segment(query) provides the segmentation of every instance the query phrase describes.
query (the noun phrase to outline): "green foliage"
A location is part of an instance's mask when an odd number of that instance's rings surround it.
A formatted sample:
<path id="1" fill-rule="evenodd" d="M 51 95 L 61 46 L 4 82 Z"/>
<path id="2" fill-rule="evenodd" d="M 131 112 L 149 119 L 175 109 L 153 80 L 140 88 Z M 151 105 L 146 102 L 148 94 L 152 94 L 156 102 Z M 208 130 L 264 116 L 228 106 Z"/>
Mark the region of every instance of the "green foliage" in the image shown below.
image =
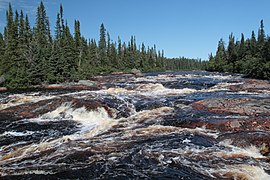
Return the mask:
<path id="1" fill-rule="evenodd" d="M 41 1 L 37 9 L 35 26 L 31 28 L 27 15 L 24 15 L 23 11 L 14 13 L 10 3 L 7 13 L 7 23 L 3 34 L 0 33 L 0 71 L 1 85 L 11 88 L 25 88 L 48 83 L 57 83 L 75 81 L 89 78 L 94 75 L 103 74 L 119 71 L 127 72 L 134 68 L 139 69 L 145 72 L 172 70 L 182 70 L 205 69 L 207 65 L 205 61 L 184 58 L 185 57 L 170 59 L 164 57 L 164 51 L 158 51 L 156 46 L 146 48 L 143 42 L 139 48 L 136 43 L 136 37 L 132 35 L 129 42 L 122 42 L 119 36 L 117 42 L 113 42 L 108 31 L 107 32 L 103 23 L 100 27 L 100 38 L 97 44 L 94 39 L 88 40 L 81 35 L 80 22 L 75 19 L 74 28 L 74 34 L 71 34 L 68 24 L 64 19 L 64 13 L 62 5 L 60 5 L 59 13 L 57 13 L 53 39 L 51 35 L 50 25 L 43 2 Z M 265 68 L 269 68 L 269 64 Z M 269 74 L 264 75 L 269 77 Z"/>
<path id="2" fill-rule="evenodd" d="M 224 41 L 220 40 L 218 44 L 217 52 L 215 57 L 211 55 L 209 58 L 209 62 L 207 70 L 212 71 L 240 73 L 245 74 L 250 77 L 262 79 L 270 79 L 269 71 L 270 59 L 270 38 L 265 36 L 263 21 L 262 19 L 261 22 L 260 27 L 258 31 L 258 36 L 257 40 L 254 31 L 252 31 L 251 39 L 245 39 L 243 34 L 241 34 L 241 40 L 235 42 L 235 37 L 231 34 L 229 37 L 229 44 L 226 50 Z"/>

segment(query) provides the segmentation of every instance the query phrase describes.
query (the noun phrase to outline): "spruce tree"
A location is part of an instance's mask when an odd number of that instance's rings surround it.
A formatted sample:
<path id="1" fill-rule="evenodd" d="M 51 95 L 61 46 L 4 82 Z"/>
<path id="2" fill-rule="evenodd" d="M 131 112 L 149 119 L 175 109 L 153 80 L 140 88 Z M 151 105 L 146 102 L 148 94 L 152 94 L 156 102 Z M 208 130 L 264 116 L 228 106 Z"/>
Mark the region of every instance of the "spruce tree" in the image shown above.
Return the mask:
<path id="1" fill-rule="evenodd" d="M 7 13 L 7 24 L 5 32 L 6 49 L 4 55 L 2 63 L 6 66 L 2 66 L 2 72 L 5 72 L 4 78 L 6 79 L 6 86 L 9 87 L 18 87 L 20 86 L 18 82 L 19 78 L 17 73 L 19 65 L 18 63 L 19 59 L 18 38 L 18 34 L 19 16 L 17 10 L 15 14 L 15 18 L 14 20 L 13 10 L 11 4 L 9 4 L 9 9 Z"/>
<path id="2" fill-rule="evenodd" d="M 3 35 L 0 33 L 0 65 L 1 63 L 0 68 L 0 78 L 2 76 L 4 72 L 2 72 L 2 67 L 4 62 L 3 61 L 4 56 L 3 58 L 3 56 L 5 52 L 5 44 Z"/>
<path id="3" fill-rule="evenodd" d="M 118 70 L 119 68 L 119 63 L 117 53 L 116 44 L 114 43 L 112 43 L 110 47 L 110 57 L 111 67 L 115 69 L 113 70 Z"/>
<path id="4" fill-rule="evenodd" d="M 111 40 L 109 32 L 107 30 L 107 47 L 106 45 L 107 51 L 107 59 L 109 64 L 112 65 L 111 62 L 111 57 L 112 59 L 111 54 Z"/>
<path id="5" fill-rule="evenodd" d="M 260 25 L 260 27 L 258 31 L 258 48 L 260 52 L 261 53 L 262 53 L 262 49 L 264 45 L 266 36 L 265 35 L 264 27 L 263 20 L 261 20 Z"/>
<path id="6" fill-rule="evenodd" d="M 235 65 L 237 58 L 237 54 L 235 44 L 235 39 L 232 33 L 231 34 L 229 37 L 229 43 L 227 53 L 228 51 L 228 63 L 226 67 L 225 66 L 225 71 L 230 72 L 235 72 Z"/>
<path id="7" fill-rule="evenodd" d="M 36 24 L 34 30 L 34 40 L 33 38 L 34 43 L 32 43 L 37 45 L 37 57 L 33 63 L 31 67 L 33 83 L 36 84 L 41 84 L 47 81 L 47 74 L 49 73 L 50 65 L 49 63 L 52 49 L 52 38 L 50 32 L 49 20 L 46 13 L 45 7 L 42 1 L 41 1 L 39 6 L 37 9 Z"/>
<path id="8" fill-rule="evenodd" d="M 218 44 L 218 48 L 216 53 L 216 57 L 215 59 L 216 65 L 214 69 L 221 72 L 224 72 L 224 66 L 226 63 L 226 58 L 225 43 L 223 40 L 224 39 L 220 39 L 219 43 Z"/>
<path id="9" fill-rule="evenodd" d="M 78 68 L 80 69 L 81 67 L 83 52 L 82 40 L 80 28 L 80 22 L 76 20 L 75 21 L 74 26 L 75 30 L 74 37 L 75 42 L 76 54 L 77 54 L 76 57 L 77 55 L 76 59 Z"/>
<path id="10" fill-rule="evenodd" d="M 100 63 L 98 57 L 98 47 L 96 41 L 93 39 L 91 39 L 89 45 L 88 55 L 89 57 L 89 67 L 90 67 L 92 68 L 89 68 L 89 72 L 91 69 L 94 70 L 94 72 L 91 73 L 95 73 L 95 71 L 94 69 L 98 67 L 99 65 L 100 67 Z"/>
<path id="11" fill-rule="evenodd" d="M 106 32 L 103 22 L 100 27 L 100 33 L 99 48 L 99 57 L 101 65 L 101 66 L 106 67 L 108 65 L 107 56 L 106 40 Z"/>
<path id="12" fill-rule="evenodd" d="M 62 28 L 61 24 L 60 13 L 58 13 L 57 16 L 56 24 L 55 29 L 55 39 L 56 41 L 61 39 L 62 37 Z"/>
<path id="13" fill-rule="evenodd" d="M 250 41 L 250 47 L 249 48 L 251 51 L 252 56 L 255 57 L 256 56 L 258 51 L 257 50 L 257 42 L 256 38 L 255 33 L 253 30 L 252 33 Z"/>
<path id="14" fill-rule="evenodd" d="M 118 35 L 118 43 L 117 50 L 117 54 L 118 64 L 120 65 L 118 65 L 121 70 L 123 66 L 122 60 L 123 58 L 122 46 L 122 43 L 120 38 Z"/>

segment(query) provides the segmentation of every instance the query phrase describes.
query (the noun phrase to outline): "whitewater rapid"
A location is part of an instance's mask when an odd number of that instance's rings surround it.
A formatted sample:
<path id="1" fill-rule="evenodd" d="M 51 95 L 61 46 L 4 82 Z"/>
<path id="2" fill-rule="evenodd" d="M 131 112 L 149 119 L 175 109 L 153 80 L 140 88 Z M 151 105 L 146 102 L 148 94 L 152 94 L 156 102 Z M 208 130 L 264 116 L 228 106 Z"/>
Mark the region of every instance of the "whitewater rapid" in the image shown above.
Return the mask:
<path id="1" fill-rule="evenodd" d="M 1 117 L 0 142 L 0 177 L 6 178 L 51 179 L 108 179 L 112 178 L 145 179 L 183 178 L 196 179 L 270 179 L 269 170 L 269 156 L 262 153 L 262 149 L 267 151 L 268 145 L 264 144 L 237 145 L 227 134 L 238 131 L 226 132 L 222 129 L 215 128 L 215 124 L 228 121 L 235 121 L 232 125 L 237 128 L 242 124 L 235 120 L 240 119 L 259 118 L 243 114 L 222 114 L 201 110 L 194 108 L 194 103 L 209 98 L 238 98 L 269 99 L 270 95 L 269 91 L 232 91 L 230 87 L 243 85 L 243 79 L 238 75 L 197 72 L 181 72 L 175 73 L 147 74 L 143 77 L 107 76 L 112 79 L 99 80 L 100 90 L 90 91 L 82 90 L 60 92 L 27 92 L 17 94 L 6 92 L 0 96 L 0 113 Z"/>

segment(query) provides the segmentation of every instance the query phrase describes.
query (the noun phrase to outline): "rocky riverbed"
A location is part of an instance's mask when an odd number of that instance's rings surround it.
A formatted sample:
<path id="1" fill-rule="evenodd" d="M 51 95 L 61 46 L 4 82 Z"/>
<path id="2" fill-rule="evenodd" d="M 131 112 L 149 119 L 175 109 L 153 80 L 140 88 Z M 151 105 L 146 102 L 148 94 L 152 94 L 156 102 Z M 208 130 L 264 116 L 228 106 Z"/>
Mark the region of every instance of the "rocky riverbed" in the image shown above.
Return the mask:
<path id="1" fill-rule="evenodd" d="M 78 84 L 66 85 L 52 85 L 42 90 L 33 90 L 17 92 L 13 91 L 1 91 L 0 96 L 0 175 L 2 179 L 140 179 L 270 179 L 270 82 L 266 81 L 250 79 L 244 79 L 239 75 L 201 72 L 167 72 L 165 73 L 151 73 L 138 76 L 127 74 L 118 74 L 92 77 L 90 81 L 82 81 Z"/>

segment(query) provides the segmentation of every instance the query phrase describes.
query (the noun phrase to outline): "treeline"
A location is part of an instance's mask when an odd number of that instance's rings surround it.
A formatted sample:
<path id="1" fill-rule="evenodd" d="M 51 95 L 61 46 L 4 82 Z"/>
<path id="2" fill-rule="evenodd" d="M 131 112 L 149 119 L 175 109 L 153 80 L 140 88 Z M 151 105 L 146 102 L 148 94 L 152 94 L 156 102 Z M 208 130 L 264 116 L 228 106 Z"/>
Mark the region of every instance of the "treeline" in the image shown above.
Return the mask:
<path id="1" fill-rule="evenodd" d="M 254 30 L 250 38 L 245 39 L 243 32 L 241 35 L 241 41 L 236 41 L 232 33 L 229 37 L 229 42 L 227 47 L 225 47 L 225 43 L 222 38 L 219 42 L 217 50 L 215 57 L 210 53 L 209 60 L 209 64 L 207 69 L 210 71 L 229 72 L 246 74 L 249 77 L 257 78 L 262 79 L 270 79 L 270 37 L 266 36 L 264 29 L 263 19 L 261 20 L 260 27 L 258 31 L 257 39 Z"/>
<path id="2" fill-rule="evenodd" d="M 30 26 L 28 16 L 24 15 L 23 11 L 14 13 L 10 3 L 9 8 L 6 14 L 7 19 L 7 23 L 3 34 L 0 33 L 0 85 L 12 88 L 24 88 L 36 85 L 74 81 L 81 79 L 86 79 L 94 75 L 104 73 L 109 73 L 115 71 L 127 71 L 134 68 L 139 69 L 145 72 L 170 70 L 191 69 L 199 64 L 193 60 L 185 59 L 168 59 L 164 57 L 164 51 L 159 51 L 155 47 L 147 47 L 143 44 L 137 46 L 135 36 L 132 36 L 129 42 L 122 42 L 119 36 L 117 43 L 111 40 L 109 32 L 105 28 L 103 23 L 100 27 L 100 38 L 98 42 L 94 39 L 87 39 L 81 35 L 80 26 L 80 22 L 75 19 L 74 29 L 74 33 L 72 34 L 68 24 L 64 17 L 63 8 L 61 4 L 57 16 L 54 34 L 52 38 L 50 23 L 42 0 L 37 9 L 36 20 L 34 27 Z"/>
<path id="3" fill-rule="evenodd" d="M 207 68 L 208 62 L 209 61 L 203 61 L 200 59 L 191 59 L 183 57 L 178 57 L 180 58 L 175 58 L 165 59 L 167 60 L 165 64 L 166 69 L 169 70 L 177 71 L 184 70 L 205 70 Z"/>

